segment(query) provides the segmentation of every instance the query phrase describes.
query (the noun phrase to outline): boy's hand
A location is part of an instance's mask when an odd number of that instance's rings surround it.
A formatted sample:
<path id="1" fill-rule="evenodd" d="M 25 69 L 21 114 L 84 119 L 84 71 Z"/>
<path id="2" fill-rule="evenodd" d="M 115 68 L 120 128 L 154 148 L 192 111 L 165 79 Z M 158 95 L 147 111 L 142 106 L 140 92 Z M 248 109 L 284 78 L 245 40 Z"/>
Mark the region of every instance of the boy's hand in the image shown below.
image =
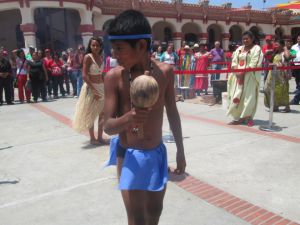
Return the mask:
<path id="1" fill-rule="evenodd" d="M 177 164 L 177 168 L 174 171 L 175 174 L 180 175 L 185 173 L 186 163 L 185 156 L 184 152 L 178 152 L 177 150 L 176 160 Z"/>
<path id="2" fill-rule="evenodd" d="M 128 119 L 129 123 L 134 124 L 140 123 L 144 123 L 147 119 L 149 114 L 150 109 L 133 108 L 129 113 L 128 115 Z"/>

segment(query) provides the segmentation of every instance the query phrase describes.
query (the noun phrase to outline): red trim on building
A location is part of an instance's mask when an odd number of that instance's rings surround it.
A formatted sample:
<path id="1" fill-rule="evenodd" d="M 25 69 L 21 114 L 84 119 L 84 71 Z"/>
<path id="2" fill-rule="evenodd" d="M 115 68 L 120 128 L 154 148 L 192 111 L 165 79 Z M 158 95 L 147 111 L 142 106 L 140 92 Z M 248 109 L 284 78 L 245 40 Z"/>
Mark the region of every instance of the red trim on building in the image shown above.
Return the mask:
<path id="1" fill-rule="evenodd" d="M 36 24 L 30 23 L 26 23 L 28 24 L 21 24 L 20 27 L 21 31 L 25 33 L 27 32 L 31 32 L 35 33 L 37 31 L 37 27 Z"/>
<path id="2" fill-rule="evenodd" d="M 81 33 L 93 33 L 95 29 L 94 26 L 95 25 L 89 24 L 81 24 L 79 29 Z"/>
<path id="3" fill-rule="evenodd" d="M 182 38 L 182 32 L 174 32 L 173 34 L 173 38 Z"/>
<path id="4" fill-rule="evenodd" d="M 230 39 L 230 35 L 231 37 L 230 33 L 223 33 L 222 35 L 223 39 Z"/>
<path id="5" fill-rule="evenodd" d="M 95 36 L 97 36 L 100 37 L 98 36 L 102 37 L 106 34 L 105 31 L 101 30 L 94 30 L 93 35 Z"/>
<path id="6" fill-rule="evenodd" d="M 209 36 L 208 33 L 199 33 L 198 36 L 200 39 L 208 39 Z"/>

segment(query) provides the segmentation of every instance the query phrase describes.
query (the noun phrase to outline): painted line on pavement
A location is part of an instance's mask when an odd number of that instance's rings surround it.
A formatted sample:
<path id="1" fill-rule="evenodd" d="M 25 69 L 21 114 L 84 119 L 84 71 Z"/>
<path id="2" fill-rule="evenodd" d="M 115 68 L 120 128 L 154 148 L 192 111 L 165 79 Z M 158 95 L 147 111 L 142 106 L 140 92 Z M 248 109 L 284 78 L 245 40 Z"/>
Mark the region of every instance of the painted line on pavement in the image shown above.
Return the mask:
<path id="1" fill-rule="evenodd" d="M 238 217 L 247 222 L 253 225 L 300 225 L 300 224 L 294 222 L 253 204 L 239 198 L 226 192 L 207 183 L 203 182 L 196 178 L 190 175 L 182 176 L 177 176 L 170 172 L 170 180 L 178 186 L 186 191 L 216 207 L 221 208 L 233 215 Z M 261 134 L 261 132 L 258 132 L 253 128 L 238 126 L 231 126 L 219 121 L 197 116 L 193 116 L 185 114 L 180 114 L 184 118 L 191 119 L 217 125 L 248 132 L 252 133 Z M 71 120 L 65 116 L 58 113 L 40 104 L 31 104 L 34 108 L 71 127 Z M 290 137 L 291 139 L 286 138 L 290 136 L 283 135 L 279 136 L 265 135 L 270 137 L 287 141 L 294 140 L 294 138 Z M 296 142 L 299 139 L 296 143 L 300 143 L 300 139 L 296 138 Z"/>
<path id="2" fill-rule="evenodd" d="M 102 178 L 90 181 L 83 183 L 78 184 L 65 188 L 52 191 L 41 194 L 28 198 L 12 202 L 1 205 L 0 204 L 0 209 L 8 207 L 15 206 L 22 204 L 31 202 L 35 202 L 50 196 L 57 195 L 62 193 L 71 191 L 75 189 L 91 185 L 96 184 L 100 182 L 103 182 L 114 179 L 117 179 L 117 177 L 105 177 L 107 178 Z"/>
<path id="3" fill-rule="evenodd" d="M 207 118 L 199 116 L 190 115 L 182 113 L 180 113 L 180 115 L 182 118 L 199 121 L 202 122 L 215 125 L 224 127 L 232 129 L 255 134 L 262 136 L 265 136 L 276 139 L 294 143 L 300 144 L 300 138 L 286 135 L 273 132 L 268 132 L 262 131 L 256 128 L 239 125 L 229 125 L 221 121 L 219 121 L 212 119 Z"/>

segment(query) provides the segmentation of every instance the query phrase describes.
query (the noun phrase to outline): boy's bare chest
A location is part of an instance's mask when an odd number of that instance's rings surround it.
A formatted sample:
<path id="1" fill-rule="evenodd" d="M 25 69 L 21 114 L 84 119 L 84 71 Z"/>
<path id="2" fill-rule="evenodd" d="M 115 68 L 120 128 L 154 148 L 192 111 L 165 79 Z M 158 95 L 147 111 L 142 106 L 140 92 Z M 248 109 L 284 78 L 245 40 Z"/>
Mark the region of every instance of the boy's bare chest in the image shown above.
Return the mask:
<path id="1" fill-rule="evenodd" d="M 122 115 L 126 113 L 131 110 L 133 106 L 132 105 L 130 95 L 130 83 L 129 79 L 124 79 L 119 86 L 118 103 L 118 109 L 119 115 Z M 152 107 L 154 111 L 159 108 L 164 107 L 164 99 L 165 87 L 165 83 L 162 79 L 156 78 L 157 81 L 159 85 L 159 96 L 158 100 L 153 107 Z"/>

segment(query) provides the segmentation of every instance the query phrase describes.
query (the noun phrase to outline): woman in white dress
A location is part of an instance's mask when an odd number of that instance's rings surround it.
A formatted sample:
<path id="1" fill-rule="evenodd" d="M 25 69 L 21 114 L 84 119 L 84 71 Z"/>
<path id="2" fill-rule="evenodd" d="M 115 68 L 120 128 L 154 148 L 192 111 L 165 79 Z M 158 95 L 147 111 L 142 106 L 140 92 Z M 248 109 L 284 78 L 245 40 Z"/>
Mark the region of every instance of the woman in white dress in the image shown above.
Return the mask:
<path id="1" fill-rule="evenodd" d="M 73 123 L 73 127 L 76 131 L 81 132 L 89 131 L 90 139 L 90 143 L 95 145 L 102 144 L 109 144 L 109 140 L 103 138 L 103 117 L 104 95 L 103 62 L 103 58 L 102 54 L 103 50 L 103 43 L 100 38 L 92 37 L 89 41 L 85 56 L 83 62 L 83 76 L 84 84 L 80 93 L 79 99 L 76 105 L 76 109 L 74 118 Z M 96 139 L 94 129 L 94 123 L 98 116 L 98 135 Z"/>

